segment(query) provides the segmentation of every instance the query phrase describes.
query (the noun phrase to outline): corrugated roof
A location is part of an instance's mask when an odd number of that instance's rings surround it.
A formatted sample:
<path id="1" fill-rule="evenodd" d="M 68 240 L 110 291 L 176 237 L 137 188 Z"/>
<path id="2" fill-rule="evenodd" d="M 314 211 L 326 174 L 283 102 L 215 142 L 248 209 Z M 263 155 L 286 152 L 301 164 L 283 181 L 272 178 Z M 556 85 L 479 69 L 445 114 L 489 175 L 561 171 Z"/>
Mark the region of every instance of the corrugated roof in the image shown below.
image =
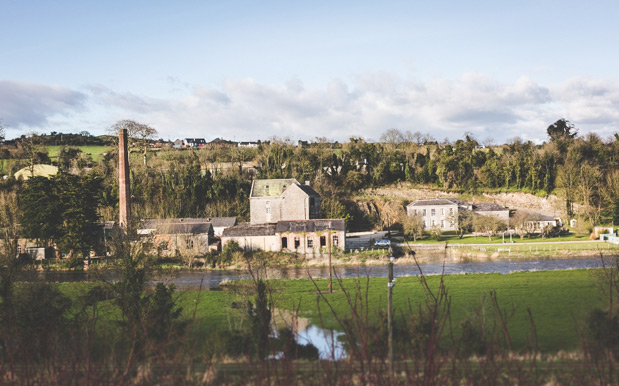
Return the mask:
<path id="1" fill-rule="evenodd" d="M 283 232 L 313 232 L 324 231 L 330 229 L 338 231 L 345 231 L 345 219 L 311 219 L 309 220 L 292 220 L 280 221 L 277 223 L 275 231 L 278 233 Z"/>
<path id="2" fill-rule="evenodd" d="M 152 229 L 159 225 L 164 224 L 191 224 L 210 223 L 212 219 L 206 218 L 168 218 L 164 219 L 150 219 L 142 220 L 140 226 L 141 229 Z"/>
<path id="3" fill-rule="evenodd" d="M 268 236 L 275 235 L 275 224 L 255 224 L 243 223 L 238 225 L 224 229 L 222 237 L 239 237 L 262 236 Z"/>

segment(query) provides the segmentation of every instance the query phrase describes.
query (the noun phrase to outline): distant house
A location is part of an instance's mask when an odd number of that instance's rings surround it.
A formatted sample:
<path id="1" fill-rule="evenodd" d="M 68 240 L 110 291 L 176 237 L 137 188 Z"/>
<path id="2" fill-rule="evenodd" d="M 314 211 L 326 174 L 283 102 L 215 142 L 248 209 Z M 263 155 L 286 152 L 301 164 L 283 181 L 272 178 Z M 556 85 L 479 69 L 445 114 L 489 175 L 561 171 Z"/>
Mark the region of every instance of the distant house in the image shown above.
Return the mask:
<path id="1" fill-rule="evenodd" d="M 250 195 L 250 223 L 255 224 L 274 223 L 284 220 L 301 220 L 316 219 L 320 218 L 321 198 L 319 194 L 306 183 L 305 185 L 300 184 L 296 179 L 266 179 L 262 180 L 253 180 Z"/>
<path id="2" fill-rule="evenodd" d="M 207 144 L 204 138 L 184 138 L 183 141 L 182 147 L 187 148 L 198 148 L 203 147 Z"/>
<path id="3" fill-rule="evenodd" d="M 527 227 L 537 233 L 541 231 L 548 226 L 555 227 L 562 226 L 562 222 L 560 218 L 553 217 L 537 213 L 531 213 L 526 216 L 525 222 Z"/>
<path id="4" fill-rule="evenodd" d="M 407 206 L 407 215 L 410 216 L 418 215 L 423 221 L 425 229 L 437 228 L 443 231 L 457 230 L 457 225 L 458 213 L 460 209 L 461 205 L 453 199 L 438 198 L 436 199 L 431 199 L 417 200 Z"/>
<path id="5" fill-rule="evenodd" d="M 457 230 L 458 220 L 458 215 L 463 211 L 470 211 L 475 215 L 480 215 L 496 217 L 507 224 L 509 223 L 510 213 L 509 209 L 494 203 L 483 203 L 473 204 L 454 198 L 438 198 L 434 199 L 417 200 L 407 206 L 407 216 L 418 215 L 423 219 L 425 229 L 437 228 L 443 231 Z"/>
<path id="6" fill-rule="evenodd" d="M 250 148 L 254 148 L 258 147 L 261 143 L 260 139 L 259 141 L 248 141 L 238 142 L 237 146 L 239 147 Z"/>
<path id="7" fill-rule="evenodd" d="M 480 203 L 476 204 L 472 204 L 472 209 L 474 214 L 489 216 L 497 218 L 502 221 L 507 225 L 509 225 L 510 213 L 509 209 L 495 203 Z"/>

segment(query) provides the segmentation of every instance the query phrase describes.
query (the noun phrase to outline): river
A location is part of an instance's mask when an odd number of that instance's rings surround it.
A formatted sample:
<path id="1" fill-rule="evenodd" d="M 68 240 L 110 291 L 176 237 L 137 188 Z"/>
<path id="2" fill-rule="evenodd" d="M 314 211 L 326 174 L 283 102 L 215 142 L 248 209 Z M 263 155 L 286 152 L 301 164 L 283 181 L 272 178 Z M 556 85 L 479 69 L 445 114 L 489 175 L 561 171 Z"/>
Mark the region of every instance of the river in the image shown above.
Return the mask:
<path id="1" fill-rule="evenodd" d="M 443 262 L 439 260 L 432 262 L 426 262 L 419 265 L 423 273 L 429 275 L 444 274 L 497 273 L 506 274 L 512 272 L 601 268 L 602 262 L 598 256 L 593 258 L 541 259 L 503 259 L 496 261 L 472 262 Z M 173 272 L 157 278 L 157 282 L 174 283 L 177 289 L 218 289 L 220 282 L 231 281 L 250 278 L 248 271 L 228 270 L 207 271 L 203 270 L 182 270 Z M 329 274 L 328 267 L 297 268 L 269 268 L 266 273 L 266 278 L 271 279 L 288 278 L 292 279 L 305 278 L 327 278 Z M 361 277 L 387 277 L 387 263 L 383 266 L 350 266 L 334 268 L 335 275 L 342 278 Z M 97 281 L 99 277 L 88 272 L 38 272 L 36 279 L 56 282 Z M 419 268 L 413 264 L 400 264 L 396 263 L 394 269 L 396 277 L 415 276 L 419 275 Z"/>

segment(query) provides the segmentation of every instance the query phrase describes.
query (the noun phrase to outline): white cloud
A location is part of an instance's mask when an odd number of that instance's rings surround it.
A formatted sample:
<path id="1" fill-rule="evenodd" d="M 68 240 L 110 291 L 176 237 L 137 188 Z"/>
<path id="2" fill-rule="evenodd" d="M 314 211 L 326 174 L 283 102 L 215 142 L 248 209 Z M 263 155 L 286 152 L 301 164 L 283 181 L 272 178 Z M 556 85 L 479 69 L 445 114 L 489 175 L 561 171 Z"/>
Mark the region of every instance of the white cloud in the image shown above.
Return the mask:
<path id="1" fill-rule="evenodd" d="M 46 128 L 51 119 L 56 116 L 69 116 L 83 110 L 87 96 L 83 93 L 59 86 L 47 85 L 27 82 L 7 81 L 0 81 L 0 118 L 4 124 L 13 129 L 39 130 Z"/>
<path id="2" fill-rule="evenodd" d="M 238 139 L 264 139 L 274 135 L 302 139 L 323 137 L 343 141 L 354 135 L 376 140 L 386 130 L 392 128 L 430 133 L 436 138 L 461 138 L 466 130 L 482 138 L 493 137 L 497 143 L 516 136 L 537 141 L 546 139 L 546 127 L 561 117 L 573 122 L 583 135 L 594 130 L 604 137 L 617 130 L 619 122 L 619 81 L 602 79 L 571 79 L 557 85 L 542 85 L 524 76 L 511 83 L 503 83 L 479 74 L 465 74 L 457 80 L 435 79 L 425 82 L 414 79 L 404 79 L 388 73 L 362 74 L 350 82 L 336 78 L 321 88 L 306 88 L 300 79 L 292 79 L 282 85 L 263 84 L 250 78 L 224 81 L 220 87 L 183 87 L 183 95 L 167 98 L 153 98 L 133 93 L 117 92 L 101 85 L 90 86 L 83 92 L 41 85 L 10 83 L 14 91 L 6 92 L 7 82 L 0 83 L 0 100 L 5 122 L 16 116 L 23 127 L 53 122 L 50 117 L 60 114 L 74 114 L 87 102 L 92 111 L 84 111 L 77 119 L 91 131 L 97 131 L 83 122 L 109 122 L 107 126 L 120 119 L 132 119 L 155 126 L 163 138 L 196 137 Z M 27 96 L 14 98 L 21 93 Z"/>

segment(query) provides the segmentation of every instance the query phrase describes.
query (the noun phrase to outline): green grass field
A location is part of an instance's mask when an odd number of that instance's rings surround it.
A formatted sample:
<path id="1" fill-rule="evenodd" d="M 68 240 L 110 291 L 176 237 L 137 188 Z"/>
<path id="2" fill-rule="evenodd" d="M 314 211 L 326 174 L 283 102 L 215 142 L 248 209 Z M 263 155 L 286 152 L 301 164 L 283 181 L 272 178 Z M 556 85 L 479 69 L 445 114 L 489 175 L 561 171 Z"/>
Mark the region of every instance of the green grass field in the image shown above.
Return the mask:
<path id="1" fill-rule="evenodd" d="M 527 308 L 531 310 L 539 338 L 539 347 L 544 352 L 579 349 L 580 337 L 576 328 L 582 326 L 591 309 L 604 306 L 604 298 L 599 286 L 600 270 L 572 270 L 568 271 L 553 271 L 500 274 L 449 275 L 445 277 L 446 288 L 451 299 L 451 316 L 453 325 L 457 328 L 463 320 L 480 312 L 486 315 L 490 324 L 492 312 L 489 292 L 495 290 L 500 308 L 508 313 L 513 312 L 513 316 L 508 319 L 508 326 L 515 349 L 524 349 L 531 329 Z M 316 287 L 308 280 L 273 281 L 276 291 L 275 304 L 289 310 L 300 309 L 300 315 L 319 325 L 321 318 L 327 328 L 339 328 L 324 301 L 320 300 L 322 317 L 319 316 Z M 411 317 L 410 309 L 417 310 L 417 305 L 425 299 L 423 290 L 418 277 L 398 278 L 393 297 L 395 314 L 401 319 Z M 386 310 L 387 280 L 383 278 L 362 278 L 357 281 L 361 288 L 362 298 L 366 299 L 366 284 L 370 316 L 376 318 L 378 310 Z M 350 310 L 344 293 L 335 286 L 336 290 L 333 294 L 326 294 L 325 298 L 331 303 L 337 315 L 350 315 Z M 355 293 L 356 280 L 348 279 L 343 281 L 343 286 L 347 291 Z M 432 288 L 437 288 L 440 277 L 432 276 L 427 279 Z M 328 283 L 325 279 L 316 282 L 321 290 L 326 292 Z"/>
<path id="2" fill-rule="evenodd" d="M 494 322 L 494 311 L 491 305 L 490 291 L 495 291 L 501 311 L 508 315 L 507 322 L 514 350 L 525 349 L 531 328 L 527 308 L 531 310 L 540 347 L 543 352 L 570 351 L 580 349 L 580 336 L 577 329 L 584 327 L 588 314 L 595 308 L 604 308 L 606 304 L 601 284 L 601 270 L 569 270 L 497 274 L 445 275 L 445 284 L 451 300 L 451 321 L 457 335 L 462 321 L 477 315 L 485 315 L 485 323 L 489 328 Z M 340 284 L 334 282 L 334 294 L 327 294 L 328 279 L 317 280 L 316 284 L 324 294 L 324 298 L 320 297 L 314 284 L 309 279 L 277 280 L 269 282 L 272 293 L 272 304 L 275 308 L 294 311 L 298 309 L 300 317 L 308 318 L 311 323 L 327 328 L 342 330 L 324 300 L 329 302 L 340 319 L 352 315 L 344 291 L 354 295 L 358 286 L 364 305 L 367 309 L 370 321 L 377 322 L 379 310 L 386 311 L 387 291 L 387 278 L 344 279 Z M 177 291 L 177 304 L 183 308 L 182 317 L 190 323 L 195 341 L 208 345 L 208 340 L 220 332 L 247 327 L 247 322 L 244 317 L 245 307 L 251 296 L 235 292 L 233 288 L 248 288 L 248 283 L 233 282 L 227 291 Z M 426 298 L 419 277 L 398 277 L 393 293 L 395 319 L 396 323 L 415 316 L 417 308 Z M 119 309 L 110 301 L 103 301 L 100 306 L 101 326 L 107 326 L 100 333 L 106 336 L 114 336 L 121 316 Z M 61 283 L 60 288 L 66 294 L 75 299 L 86 292 L 93 283 Z M 431 289 L 437 289 L 440 276 L 428 276 L 427 280 Z"/>
<path id="3" fill-rule="evenodd" d="M 504 239 L 502 236 L 495 236 L 490 239 L 486 236 L 466 236 L 462 238 L 452 235 L 445 235 L 436 240 L 428 238 L 419 240 L 415 243 L 423 244 L 444 243 L 446 241 L 451 244 L 483 244 L 502 243 Z M 531 242 L 539 243 L 554 242 L 577 241 L 589 241 L 589 235 L 577 236 L 579 235 L 571 234 L 566 236 L 543 238 L 536 236 L 529 237 L 522 239 L 515 235 L 512 238 L 513 243 L 533 243 Z M 509 236 L 505 236 L 505 241 L 510 242 Z"/>
<path id="4" fill-rule="evenodd" d="M 80 149 L 84 153 L 91 156 L 92 160 L 96 162 L 100 161 L 102 157 L 102 154 L 110 151 L 112 147 L 106 146 L 74 146 Z M 51 160 L 55 161 L 60 151 L 63 146 L 47 146 L 48 154 Z"/>

